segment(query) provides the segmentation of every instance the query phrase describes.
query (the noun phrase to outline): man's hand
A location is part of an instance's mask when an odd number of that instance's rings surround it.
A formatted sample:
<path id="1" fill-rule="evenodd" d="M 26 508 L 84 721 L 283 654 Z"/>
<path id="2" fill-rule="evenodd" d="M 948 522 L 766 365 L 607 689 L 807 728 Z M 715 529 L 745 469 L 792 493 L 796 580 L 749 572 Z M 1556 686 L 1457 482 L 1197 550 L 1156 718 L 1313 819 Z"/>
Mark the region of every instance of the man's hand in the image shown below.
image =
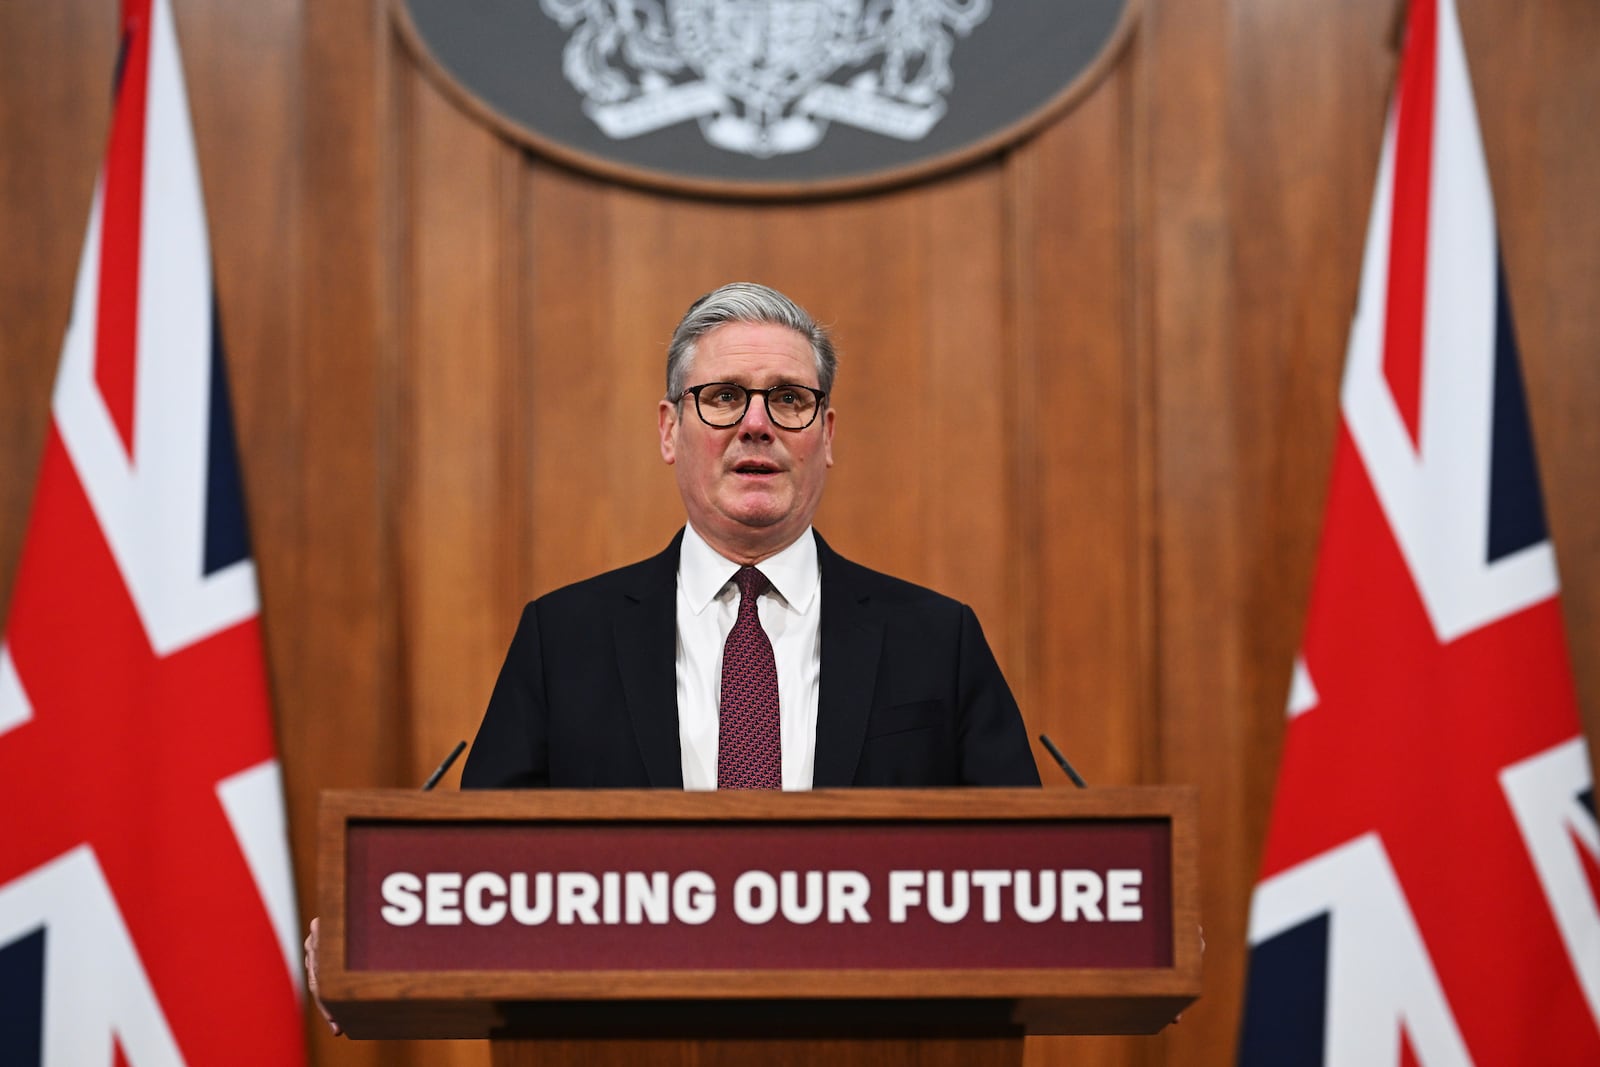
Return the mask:
<path id="1" fill-rule="evenodd" d="M 318 935 L 318 918 L 312 918 L 308 935 L 304 943 L 305 956 L 304 963 L 309 991 L 319 1010 L 327 1022 L 333 1034 L 337 1036 L 344 1032 L 331 1015 L 319 997 L 317 961 Z"/>

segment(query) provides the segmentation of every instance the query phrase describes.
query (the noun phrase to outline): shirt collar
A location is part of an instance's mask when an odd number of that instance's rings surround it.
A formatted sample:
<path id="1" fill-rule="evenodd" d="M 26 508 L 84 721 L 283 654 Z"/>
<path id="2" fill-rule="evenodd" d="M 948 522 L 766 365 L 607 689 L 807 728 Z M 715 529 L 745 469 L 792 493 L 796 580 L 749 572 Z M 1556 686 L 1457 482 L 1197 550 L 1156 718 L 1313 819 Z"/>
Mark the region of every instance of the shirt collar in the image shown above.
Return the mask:
<path id="1" fill-rule="evenodd" d="M 809 525 L 796 540 L 781 551 L 756 565 L 781 598 L 794 610 L 802 614 L 809 612 L 820 583 L 815 535 Z M 678 574 L 679 586 L 696 616 L 706 609 L 739 569 L 740 565 L 722 556 L 709 546 L 690 523 L 686 525 L 680 552 Z"/>

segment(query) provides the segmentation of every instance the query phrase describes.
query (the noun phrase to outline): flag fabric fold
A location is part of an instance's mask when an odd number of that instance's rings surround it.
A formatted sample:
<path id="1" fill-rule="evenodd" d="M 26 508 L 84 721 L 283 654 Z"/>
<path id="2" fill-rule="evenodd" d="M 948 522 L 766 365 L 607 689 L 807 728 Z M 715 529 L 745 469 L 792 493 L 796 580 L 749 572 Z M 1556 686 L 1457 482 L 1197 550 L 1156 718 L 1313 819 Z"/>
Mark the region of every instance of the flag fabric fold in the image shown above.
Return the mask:
<path id="1" fill-rule="evenodd" d="M 207 229 L 181 64 L 168 0 L 125 0 L 112 129 L 89 218 L 33 507 L 0 649 L 0 803 L 7 816 L 0 840 L 0 1062 L 28 1067 L 86 1067 L 304 1063 L 297 936 L 280 779 L 258 618 L 259 600 L 245 523 L 214 299 Z"/>
<path id="2" fill-rule="evenodd" d="M 1244 1066 L 1353 1067 L 1600 1063 L 1600 832 L 1559 605 L 1557 572 L 1545 521 L 1482 144 L 1453 0 L 1411 0 L 1397 91 L 1387 124 L 1341 393 L 1341 422 L 1307 629 L 1295 668 L 1284 751 L 1264 859 L 1249 918 L 1250 965 L 1239 1057 Z"/>

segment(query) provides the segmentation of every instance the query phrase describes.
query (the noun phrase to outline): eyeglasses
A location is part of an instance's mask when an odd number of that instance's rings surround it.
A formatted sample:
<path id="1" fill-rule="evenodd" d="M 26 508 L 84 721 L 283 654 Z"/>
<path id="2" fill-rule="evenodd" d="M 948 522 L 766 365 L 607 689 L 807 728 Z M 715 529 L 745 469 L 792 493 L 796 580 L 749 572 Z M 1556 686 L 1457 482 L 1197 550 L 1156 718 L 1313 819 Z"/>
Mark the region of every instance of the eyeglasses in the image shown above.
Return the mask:
<path id="1" fill-rule="evenodd" d="M 698 415 L 705 424 L 714 428 L 729 428 L 739 424 L 746 416 L 752 396 L 761 395 L 769 418 L 778 427 L 788 430 L 803 430 L 814 422 L 827 395 L 824 391 L 805 386 L 784 384 L 762 389 L 749 388 L 730 382 L 715 382 L 689 387 L 679 398 L 693 394 Z"/>

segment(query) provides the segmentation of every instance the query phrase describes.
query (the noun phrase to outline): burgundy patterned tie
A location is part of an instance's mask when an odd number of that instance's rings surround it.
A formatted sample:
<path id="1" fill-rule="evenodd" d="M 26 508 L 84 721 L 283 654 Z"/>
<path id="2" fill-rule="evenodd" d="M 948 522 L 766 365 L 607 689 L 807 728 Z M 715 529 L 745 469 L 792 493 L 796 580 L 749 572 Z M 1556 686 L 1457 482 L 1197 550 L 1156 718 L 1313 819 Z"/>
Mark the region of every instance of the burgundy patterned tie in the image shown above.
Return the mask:
<path id="1" fill-rule="evenodd" d="M 726 639 L 722 664 L 717 788 L 722 789 L 782 789 L 779 703 L 774 652 L 757 614 L 757 597 L 770 586 L 764 574 L 752 567 L 742 567 L 734 576 L 741 593 L 737 618 Z"/>

